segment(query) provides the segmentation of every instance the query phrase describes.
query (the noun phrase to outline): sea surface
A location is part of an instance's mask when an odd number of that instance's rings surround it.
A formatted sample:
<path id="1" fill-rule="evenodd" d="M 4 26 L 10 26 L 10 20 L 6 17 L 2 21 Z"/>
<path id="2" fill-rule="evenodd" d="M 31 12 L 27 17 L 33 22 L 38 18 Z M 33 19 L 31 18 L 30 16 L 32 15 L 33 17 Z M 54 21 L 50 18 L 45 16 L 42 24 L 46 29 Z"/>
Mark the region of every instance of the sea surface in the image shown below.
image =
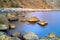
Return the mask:
<path id="1" fill-rule="evenodd" d="M 16 29 L 12 30 L 12 29 L 8 31 L 9 36 L 10 35 L 16 32 L 20 32 L 22 35 L 28 32 L 33 32 L 39 36 L 39 37 L 43 37 L 48 35 L 49 33 L 53 32 L 58 36 L 60 36 L 60 12 L 58 11 L 53 11 L 45 12 L 39 11 L 41 12 L 35 12 L 27 13 L 26 16 L 27 19 L 31 17 L 32 16 L 37 16 L 35 17 L 39 18 L 40 21 L 43 21 L 44 20 L 48 22 L 48 25 L 47 25 L 43 27 L 37 24 L 38 23 L 32 24 L 28 22 L 19 22 L 21 21 L 12 22 L 14 25 L 15 23 Z"/>

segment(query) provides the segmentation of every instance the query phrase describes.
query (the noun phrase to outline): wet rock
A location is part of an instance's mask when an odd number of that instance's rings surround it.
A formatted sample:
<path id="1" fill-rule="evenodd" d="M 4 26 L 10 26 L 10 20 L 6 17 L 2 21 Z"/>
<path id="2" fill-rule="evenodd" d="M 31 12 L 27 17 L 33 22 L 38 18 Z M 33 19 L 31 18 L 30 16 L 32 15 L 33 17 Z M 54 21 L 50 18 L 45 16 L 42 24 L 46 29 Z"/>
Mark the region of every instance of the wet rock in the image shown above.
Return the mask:
<path id="1" fill-rule="evenodd" d="M 37 23 L 40 24 L 38 25 L 44 26 L 48 24 L 49 23 L 45 21 L 41 21 Z"/>
<path id="2" fill-rule="evenodd" d="M 29 32 L 25 34 L 24 33 L 23 38 L 26 40 L 38 40 L 39 38 L 36 34 L 32 32 Z"/>
<path id="3" fill-rule="evenodd" d="M 29 18 L 28 21 L 28 22 L 33 23 L 35 23 L 39 21 L 39 19 L 37 17 L 33 16 Z"/>
<path id="4" fill-rule="evenodd" d="M 52 38 L 56 37 L 56 36 L 53 32 L 49 34 L 48 37 Z"/>
<path id="5" fill-rule="evenodd" d="M 13 24 L 11 24 L 9 25 L 10 29 L 15 29 L 17 27 Z"/>

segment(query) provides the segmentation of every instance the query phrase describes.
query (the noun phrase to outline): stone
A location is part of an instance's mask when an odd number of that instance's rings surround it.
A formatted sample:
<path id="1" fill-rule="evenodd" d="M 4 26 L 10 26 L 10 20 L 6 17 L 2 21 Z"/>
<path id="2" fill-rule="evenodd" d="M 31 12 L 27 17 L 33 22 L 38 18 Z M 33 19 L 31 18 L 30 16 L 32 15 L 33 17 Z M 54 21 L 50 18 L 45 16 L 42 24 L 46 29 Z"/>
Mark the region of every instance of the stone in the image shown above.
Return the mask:
<path id="1" fill-rule="evenodd" d="M 5 24 L 0 24 L 0 30 L 7 30 L 9 27 Z"/>
<path id="2" fill-rule="evenodd" d="M 27 21 L 26 18 L 21 18 L 20 21 L 22 22 L 26 22 Z"/>
<path id="3" fill-rule="evenodd" d="M 39 21 L 39 19 L 37 17 L 33 16 L 29 18 L 28 21 L 30 23 L 35 23 Z"/>
<path id="4" fill-rule="evenodd" d="M 18 32 L 16 32 L 11 35 L 14 37 L 19 37 L 20 35 L 20 33 Z"/>
<path id="5" fill-rule="evenodd" d="M 26 14 L 22 13 L 17 16 L 21 17 L 25 17 L 25 15 Z"/>
<path id="6" fill-rule="evenodd" d="M 23 35 L 23 37 L 24 39 L 29 40 L 38 40 L 39 38 L 36 34 L 32 32 L 29 32 Z"/>
<path id="7" fill-rule="evenodd" d="M 13 14 L 9 14 L 8 12 L 7 17 L 9 21 L 17 21 L 18 19 L 19 18 L 15 15 Z"/>
<path id="8" fill-rule="evenodd" d="M 44 26 L 48 24 L 49 23 L 45 21 L 41 21 L 37 23 L 40 24 L 38 25 Z"/>
<path id="9" fill-rule="evenodd" d="M 9 25 L 10 29 L 15 29 L 17 27 L 13 24 L 11 24 Z"/>
<path id="10" fill-rule="evenodd" d="M 56 36 L 53 32 L 49 34 L 48 37 L 52 38 L 56 37 Z"/>

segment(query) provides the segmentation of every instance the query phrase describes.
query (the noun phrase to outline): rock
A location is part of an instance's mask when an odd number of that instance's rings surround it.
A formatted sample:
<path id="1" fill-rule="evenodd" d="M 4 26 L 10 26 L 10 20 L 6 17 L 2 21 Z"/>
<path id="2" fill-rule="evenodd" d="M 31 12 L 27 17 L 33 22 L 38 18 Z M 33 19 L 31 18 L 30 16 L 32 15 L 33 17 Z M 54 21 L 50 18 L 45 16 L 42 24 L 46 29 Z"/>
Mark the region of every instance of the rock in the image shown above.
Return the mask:
<path id="1" fill-rule="evenodd" d="M 9 25 L 10 29 L 15 29 L 17 27 L 13 24 L 11 24 Z"/>
<path id="2" fill-rule="evenodd" d="M 0 40 L 12 40 L 12 38 L 8 36 L 4 35 L 0 35 Z"/>
<path id="3" fill-rule="evenodd" d="M 21 17 L 25 17 L 25 15 L 26 14 L 22 13 L 17 16 Z"/>
<path id="4" fill-rule="evenodd" d="M 14 40 L 10 37 L 8 36 L 4 36 L 6 37 L 2 40 Z"/>
<path id="5" fill-rule="evenodd" d="M 14 40 L 20 40 L 20 39 L 16 37 L 12 37 L 13 39 Z"/>
<path id="6" fill-rule="evenodd" d="M 5 24 L 0 24 L 0 30 L 7 30 L 9 27 Z"/>
<path id="7" fill-rule="evenodd" d="M 33 16 L 27 20 L 29 21 L 27 22 L 34 23 L 35 23 L 39 21 L 39 19 L 37 17 Z"/>
<path id="8" fill-rule="evenodd" d="M 20 37 L 20 33 L 18 32 L 14 33 L 11 35 L 14 37 Z"/>
<path id="9" fill-rule="evenodd" d="M 56 36 L 53 32 L 49 34 L 48 37 L 52 38 L 56 37 Z"/>
<path id="10" fill-rule="evenodd" d="M 27 21 L 26 18 L 21 18 L 20 21 L 22 22 L 26 22 Z"/>
<path id="11" fill-rule="evenodd" d="M 6 33 L 1 31 L 0 30 L 0 35 L 6 35 Z"/>
<path id="12" fill-rule="evenodd" d="M 44 26 L 48 24 L 48 22 L 44 21 L 40 21 L 42 22 L 38 22 L 39 25 Z"/>
<path id="13" fill-rule="evenodd" d="M 18 19 L 19 18 L 15 15 L 13 14 L 9 14 L 8 12 L 7 17 L 9 21 L 17 21 Z"/>
<path id="14" fill-rule="evenodd" d="M 39 38 L 36 34 L 32 32 L 29 32 L 23 35 L 23 37 L 24 39 L 29 40 L 38 40 Z"/>

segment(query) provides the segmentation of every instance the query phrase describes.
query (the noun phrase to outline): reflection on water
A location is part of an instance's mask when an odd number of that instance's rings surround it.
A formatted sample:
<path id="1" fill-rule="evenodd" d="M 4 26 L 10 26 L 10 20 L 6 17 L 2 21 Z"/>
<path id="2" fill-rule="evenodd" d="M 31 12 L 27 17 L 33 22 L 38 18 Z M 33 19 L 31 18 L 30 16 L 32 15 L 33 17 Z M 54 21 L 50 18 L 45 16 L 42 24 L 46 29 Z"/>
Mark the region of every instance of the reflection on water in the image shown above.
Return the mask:
<path id="1" fill-rule="evenodd" d="M 41 37 L 46 36 L 50 33 L 53 32 L 57 35 L 60 36 L 60 12 L 31 12 L 33 13 L 28 13 L 26 16 L 26 18 L 28 18 L 32 16 L 35 16 L 39 18 L 39 20 L 42 20 L 40 21 L 45 20 L 48 22 L 48 25 L 44 27 L 44 28 L 37 24 L 38 23 L 33 24 L 27 23 L 29 22 L 24 22 L 24 23 L 17 21 L 19 22 L 12 22 L 16 25 L 16 29 L 12 30 L 9 30 L 9 34 L 11 34 L 15 32 L 19 32 L 23 34 L 22 35 L 27 32 L 33 32 L 37 34 L 37 35 Z"/>

